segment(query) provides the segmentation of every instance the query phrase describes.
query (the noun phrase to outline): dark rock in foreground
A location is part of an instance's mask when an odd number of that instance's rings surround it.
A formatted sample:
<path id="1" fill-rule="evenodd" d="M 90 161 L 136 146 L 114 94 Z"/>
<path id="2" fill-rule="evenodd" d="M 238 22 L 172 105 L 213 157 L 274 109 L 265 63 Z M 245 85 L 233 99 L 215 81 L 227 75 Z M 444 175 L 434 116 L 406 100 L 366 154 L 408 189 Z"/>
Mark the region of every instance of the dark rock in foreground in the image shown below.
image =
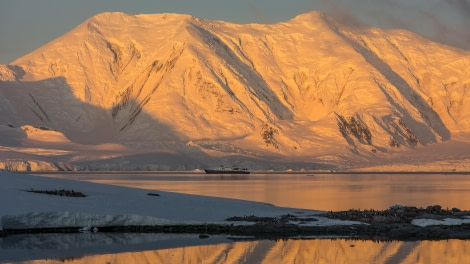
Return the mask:
<path id="1" fill-rule="evenodd" d="M 397 205 L 385 210 L 354 210 L 333 212 L 329 212 L 321 215 L 333 219 L 357 221 L 371 224 L 375 223 L 398 224 L 408 224 L 415 219 L 428 219 L 441 220 L 447 218 L 453 218 L 460 219 L 466 216 L 470 216 L 470 211 L 463 211 L 457 208 L 447 209 L 442 209 L 440 205 L 428 206 L 427 209 L 407 206 L 401 206 Z"/>
<path id="2" fill-rule="evenodd" d="M 421 218 L 441 220 L 447 218 L 462 218 L 470 215 L 470 211 L 462 211 L 456 208 L 450 209 L 444 209 L 436 205 L 423 208 L 396 206 L 386 210 L 354 210 L 334 212 L 328 212 L 319 215 L 303 216 L 285 215 L 278 217 L 236 216 L 225 219 L 232 224 L 190 224 L 147 226 L 127 226 L 97 227 L 100 232 L 140 232 L 169 233 L 185 233 L 202 234 L 200 238 L 205 238 L 209 235 L 220 234 L 239 236 L 247 236 L 259 239 L 283 239 L 293 237 L 343 237 L 361 239 L 386 240 L 400 240 L 404 241 L 417 240 L 464 239 L 470 239 L 470 224 L 421 226 L 413 225 L 412 220 Z M 21 233 L 63 233 L 78 232 L 81 227 L 72 228 L 53 228 L 10 230 L 0 231 L 0 236 Z M 315 217 L 326 217 L 330 219 L 350 220 L 360 222 L 359 224 L 347 225 L 315 226 L 311 224 L 319 220 Z M 235 224 L 239 222 L 250 222 L 254 224 Z"/>
<path id="3" fill-rule="evenodd" d="M 461 239 L 470 239 L 470 224 L 464 224 L 456 226 L 432 226 L 422 227 L 410 224 L 372 224 L 320 226 L 301 226 L 293 224 L 277 223 L 259 223 L 252 225 L 220 225 L 216 224 L 198 225 L 174 225 L 152 226 L 130 226 L 98 227 L 99 232 L 120 232 L 157 233 L 186 233 L 210 235 L 223 234 L 237 236 L 246 236 L 258 239 L 284 239 L 294 237 L 298 238 L 317 237 L 342 237 L 360 239 L 385 240 L 399 240 L 403 241 L 424 240 Z M 29 233 L 68 233 L 77 232 L 81 228 L 78 227 L 74 228 L 52 228 L 38 229 L 16 230 L 3 230 L 0 236 Z"/>
<path id="4" fill-rule="evenodd" d="M 256 224 L 243 227 L 243 235 L 252 235 L 256 237 L 275 238 L 298 236 L 334 236 L 367 239 L 390 240 L 419 240 L 442 239 L 470 239 L 470 224 L 452 225 L 435 225 L 423 227 L 411 224 L 414 219 L 429 219 L 440 220 L 448 218 L 461 219 L 466 216 L 470 216 L 470 211 L 463 211 L 457 208 L 445 209 L 438 205 L 430 206 L 426 208 L 421 208 L 395 205 L 386 210 L 353 210 L 333 212 L 329 212 L 317 215 L 331 219 L 347 220 L 360 222 L 361 224 L 348 225 L 314 226 L 289 224 L 289 221 L 295 221 L 304 224 L 312 221 L 316 221 L 315 216 L 308 218 L 300 218 L 289 215 L 271 218 L 267 217 L 246 216 L 242 217 L 232 217 L 225 220 L 230 221 L 236 221 L 255 222 Z"/>

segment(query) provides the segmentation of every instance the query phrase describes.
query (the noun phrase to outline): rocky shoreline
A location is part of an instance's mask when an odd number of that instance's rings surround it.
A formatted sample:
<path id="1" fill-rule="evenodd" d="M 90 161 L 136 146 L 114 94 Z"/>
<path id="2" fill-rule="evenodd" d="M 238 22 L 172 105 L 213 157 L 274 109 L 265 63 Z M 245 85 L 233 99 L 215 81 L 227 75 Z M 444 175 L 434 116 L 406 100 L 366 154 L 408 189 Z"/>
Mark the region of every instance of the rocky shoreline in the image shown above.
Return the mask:
<path id="1" fill-rule="evenodd" d="M 417 223 L 420 219 L 431 220 L 458 219 L 470 219 L 470 211 L 463 211 L 457 208 L 445 209 L 438 205 L 430 206 L 423 208 L 395 205 L 386 210 L 356 210 L 352 209 L 347 211 L 328 212 L 318 215 L 330 219 L 335 219 L 353 221 L 359 222 L 361 224 L 345 225 L 317 226 L 302 225 L 315 220 L 315 216 L 307 218 L 299 218 L 294 216 L 288 215 L 277 218 L 258 217 L 254 216 L 234 217 L 227 219 L 227 221 L 241 221 L 256 222 L 256 224 L 249 226 L 243 228 L 243 231 L 256 237 L 271 238 L 279 238 L 297 236 L 333 236 L 363 239 L 390 240 L 401 240 L 405 241 L 414 240 L 457 239 L 470 239 L 470 223 L 454 225 L 441 224 L 435 225 L 421 226 L 413 223 Z M 293 222 L 297 222 L 300 224 L 288 224 Z"/>
<path id="2" fill-rule="evenodd" d="M 465 239 L 470 239 L 470 223 L 454 225 L 437 225 L 421 226 L 412 223 L 418 219 L 431 219 L 435 220 L 452 219 L 470 219 L 470 211 L 463 211 L 456 208 L 450 209 L 442 209 L 439 205 L 423 208 L 396 206 L 386 210 L 353 210 L 333 212 L 325 212 L 324 214 L 301 217 L 290 215 L 284 215 L 280 217 L 235 216 L 225 220 L 230 224 L 199 224 L 191 225 L 187 224 L 147 226 L 126 226 L 94 227 L 91 231 L 107 232 L 172 233 L 188 233 L 199 234 L 199 238 L 205 238 L 211 235 L 222 234 L 251 237 L 257 239 L 278 239 L 310 237 L 340 237 L 360 239 L 409 241 L 418 240 Z M 0 236 L 30 233 L 65 233 L 84 232 L 83 227 L 68 227 L 66 228 L 48 228 L 4 230 L 0 231 Z M 331 219 L 357 221 L 359 224 L 345 225 L 334 225 L 322 226 L 308 225 L 313 222 L 318 221 L 316 217 L 324 217 Z"/>
<path id="3" fill-rule="evenodd" d="M 301 226 L 293 224 L 277 223 L 259 223 L 252 225 L 220 225 L 216 224 L 198 225 L 173 225 L 151 226 L 129 226 L 99 227 L 95 228 L 100 232 L 143 233 L 158 233 L 197 234 L 201 237 L 208 237 L 211 235 L 219 235 L 224 234 L 232 236 L 244 236 L 256 239 L 276 239 L 321 237 L 344 238 L 375 240 L 394 240 L 405 241 L 428 240 L 459 239 L 470 239 L 470 224 L 466 224 L 451 226 L 443 225 L 422 227 L 410 224 L 391 224 L 351 225 L 313 226 Z M 82 228 L 76 227 L 69 227 L 67 228 L 51 228 L 8 230 L 0 231 L 0 237 L 8 236 L 18 234 L 51 233 L 77 233 Z"/>
<path id="4" fill-rule="evenodd" d="M 323 216 L 334 219 L 357 221 L 370 224 L 378 223 L 391 224 L 409 224 L 413 222 L 413 220 L 420 219 L 425 219 L 442 220 L 447 218 L 462 219 L 470 215 L 470 211 L 464 211 L 457 208 L 448 209 L 444 209 L 439 205 L 435 205 L 424 208 L 420 208 L 409 206 L 394 205 L 385 210 L 356 210 L 352 209 L 347 211 L 329 212 L 321 215 Z"/>

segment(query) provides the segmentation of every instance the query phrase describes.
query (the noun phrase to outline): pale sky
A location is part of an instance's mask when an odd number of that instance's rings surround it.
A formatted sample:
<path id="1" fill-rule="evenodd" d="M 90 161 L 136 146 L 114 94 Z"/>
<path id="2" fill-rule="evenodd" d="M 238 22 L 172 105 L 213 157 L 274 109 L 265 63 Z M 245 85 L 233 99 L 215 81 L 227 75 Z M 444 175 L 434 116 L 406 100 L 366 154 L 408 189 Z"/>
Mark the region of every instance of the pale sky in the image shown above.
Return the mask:
<path id="1" fill-rule="evenodd" d="M 66 33 L 90 17 L 101 12 L 114 11 L 119 11 L 132 14 L 141 13 L 181 13 L 190 14 L 201 18 L 219 20 L 241 23 L 271 23 L 288 20 L 300 14 L 315 10 L 324 12 L 343 23 L 384 28 L 401 28 L 410 30 L 433 40 L 470 50 L 470 0 L 288 0 L 172 0 L 168 1 L 158 0 L 6 0 L 0 0 L 0 64 L 6 64 L 24 55 Z"/>

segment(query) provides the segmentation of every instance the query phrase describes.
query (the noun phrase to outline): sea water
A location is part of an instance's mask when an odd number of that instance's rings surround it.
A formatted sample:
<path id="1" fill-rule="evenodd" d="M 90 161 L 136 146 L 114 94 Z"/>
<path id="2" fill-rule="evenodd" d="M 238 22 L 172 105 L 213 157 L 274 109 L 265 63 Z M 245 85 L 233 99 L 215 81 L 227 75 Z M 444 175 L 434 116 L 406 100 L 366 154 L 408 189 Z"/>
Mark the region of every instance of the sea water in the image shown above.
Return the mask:
<path id="1" fill-rule="evenodd" d="M 70 173 L 46 174 L 46 176 L 79 180 L 148 189 L 247 200 L 269 203 L 281 207 L 286 207 L 325 210 L 372 209 L 387 209 L 392 205 L 399 204 L 408 206 L 425 207 L 432 205 L 440 205 L 444 208 L 450 208 L 470 209 L 470 174 L 420 174 L 416 173 L 406 174 L 295 174 L 291 173 L 277 174 L 217 175 L 198 173 L 178 173 L 121 172 L 119 173 Z"/>
<path id="2" fill-rule="evenodd" d="M 1 238 L 0 263 L 71 263 L 75 264 L 88 263 L 159 263 L 163 264 L 172 263 L 221 263 L 253 264 L 264 263 L 268 264 L 285 263 L 372 263 L 377 264 L 384 263 L 391 264 L 400 263 L 412 264 L 420 263 L 425 264 L 440 263 L 470 263 L 470 241 L 462 240 L 421 241 L 380 241 L 326 238 L 271 240 L 251 240 L 247 238 L 235 237 L 212 236 L 206 239 L 201 239 L 196 235 L 187 234 L 183 235 L 159 234 L 122 234 L 91 233 L 87 234 L 41 234 L 21 235 Z"/>

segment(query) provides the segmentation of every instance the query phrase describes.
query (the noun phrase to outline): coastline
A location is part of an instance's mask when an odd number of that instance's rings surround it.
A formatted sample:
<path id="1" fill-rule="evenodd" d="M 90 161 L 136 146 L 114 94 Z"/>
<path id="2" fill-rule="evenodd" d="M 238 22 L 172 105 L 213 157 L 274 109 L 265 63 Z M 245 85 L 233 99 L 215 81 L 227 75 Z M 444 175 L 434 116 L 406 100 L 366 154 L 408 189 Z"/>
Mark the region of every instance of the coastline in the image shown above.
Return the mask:
<path id="1" fill-rule="evenodd" d="M 406 241 L 429 240 L 464 239 L 470 239 L 470 224 L 450 225 L 435 225 L 423 227 L 410 224 L 386 224 L 382 223 L 346 225 L 316 226 L 306 226 L 284 223 L 258 223 L 253 225 L 237 225 L 215 224 L 191 225 L 193 224 L 168 225 L 146 226 L 112 226 L 96 227 L 97 232 L 114 233 L 160 233 L 183 234 L 192 234 L 199 235 L 200 239 L 215 235 L 239 236 L 254 239 L 285 239 L 292 238 L 303 239 L 322 238 L 329 237 L 368 240 L 387 240 Z M 59 228 L 8 229 L 0 230 L 0 237 L 5 237 L 20 234 L 55 233 L 55 234 L 66 233 L 79 233 L 82 228 L 78 227 L 71 227 Z"/>
<path id="2" fill-rule="evenodd" d="M 53 233 L 73 233 L 94 232 L 117 233 L 154 233 L 177 234 L 192 234 L 197 235 L 202 239 L 215 235 L 237 236 L 253 239 L 287 239 L 291 238 L 302 239 L 322 238 L 329 237 L 368 240 L 386 240 L 407 241 L 457 239 L 470 239 L 470 211 L 462 211 L 456 208 L 444 209 L 437 205 L 422 208 L 397 206 L 386 210 L 356 210 L 323 212 L 317 215 L 297 216 L 288 214 L 277 217 L 236 216 L 225 219 L 226 223 L 186 224 L 138 225 L 117 226 L 63 227 L 7 229 L 0 230 L 0 237 L 22 234 Z M 350 221 L 350 224 L 314 225 L 322 217 L 332 220 Z"/>
<path id="3" fill-rule="evenodd" d="M 409 171 L 398 171 L 391 170 L 387 171 L 349 170 L 319 170 L 297 171 L 269 171 L 251 171 L 249 175 L 270 174 L 297 174 L 311 176 L 318 174 L 371 174 L 383 175 L 392 174 L 435 174 L 470 175 L 470 171 L 438 171 L 432 170 L 428 171 L 424 170 L 417 171 L 413 170 Z M 119 170 L 77 170 L 75 171 L 72 170 L 68 171 L 10 171 L 11 173 L 26 174 L 36 174 L 40 175 L 49 174 L 87 174 L 91 173 L 96 174 L 125 174 L 129 173 L 138 174 L 188 174 L 203 175 L 207 174 L 203 170 L 179 171 L 155 171 L 135 170 L 131 171 Z"/>
<path id="4" fill-rule="evenodd" d="M 250 237 L 257 239 L 307 238 L 318 237 L 336 237 L 381 240 L 416 240 L 439 239 L 470 239 L 470 211 L 464 211 L 456 208 L 444 209 L 436 205 L 423 208 L 396 206 L 386 210 L 354 210 L 333 212 L 303 209 L 277 207 L 270 204 L 233 199 L 194 195 L 132 188 L 78 181 L 30 175 L 21 173 L 0 172 L 0 179 L 5 183 L 0 186 L 0 198 L 5 201 L 15 201 L 15 203 L 5 203 L 0 209 L 1 224 L 0 229 L 0 236 L 9 236 L 17 234 L 50 233 L 101 232 L 120 232 L 194 234 L 204 236 L 217 234 Z"/>

